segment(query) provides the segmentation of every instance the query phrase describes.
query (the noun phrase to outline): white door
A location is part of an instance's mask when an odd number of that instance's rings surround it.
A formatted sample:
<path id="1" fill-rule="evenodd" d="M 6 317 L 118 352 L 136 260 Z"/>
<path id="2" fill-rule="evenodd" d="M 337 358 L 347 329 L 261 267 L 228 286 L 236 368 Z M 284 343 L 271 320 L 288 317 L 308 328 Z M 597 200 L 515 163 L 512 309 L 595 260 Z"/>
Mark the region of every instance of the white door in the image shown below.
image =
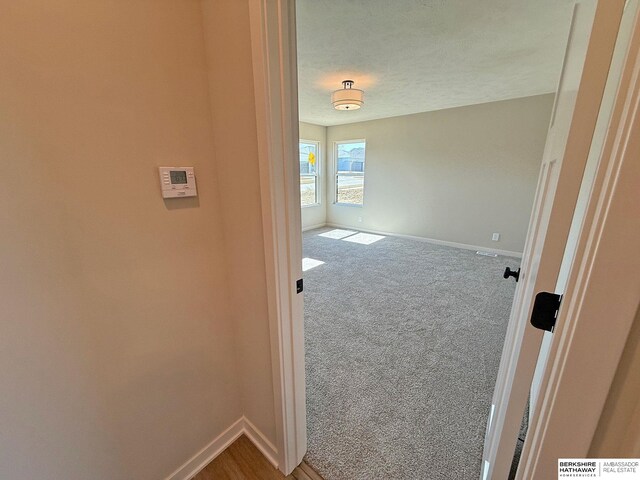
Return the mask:
<path id="1" fill-rule="evenodd" d="M 508 478 L 519 429 L 533 378 L 543 333 L 529 324 L 534 297 L 540 291 L 554 292 L 589 152 L 624 6 L 624 0 L 588 0 L 575 4 L 564 62 L 554 106 L 535 197 L 533 210 L 523 256 L 520 279 L 515 296 L 501 360 L 485 441 L 481 478 L 499 480 Z"/>
<path id="2" fill-rule="evenodd" d="M 583 177 L 568 237 L 555 289 L 555 293 L 564 293 L 566 289 L 572 264 L 576 254 L 579 236 L 585 218 L 588 200 L 591 193 L 597 169 L 614 107 L 616 96 L 623 71 L 625 56 L 628 50 L 633 30 L 634 21 L 640 6 L 640 0 L 627 0 L 618 34 L 607 81 Z M 542 343 L 531 388 L 530 401 L 532 406 L 529 417 L 532 418 L 537 402 L 553 336 L 552 332 L 544 332 Z"/>

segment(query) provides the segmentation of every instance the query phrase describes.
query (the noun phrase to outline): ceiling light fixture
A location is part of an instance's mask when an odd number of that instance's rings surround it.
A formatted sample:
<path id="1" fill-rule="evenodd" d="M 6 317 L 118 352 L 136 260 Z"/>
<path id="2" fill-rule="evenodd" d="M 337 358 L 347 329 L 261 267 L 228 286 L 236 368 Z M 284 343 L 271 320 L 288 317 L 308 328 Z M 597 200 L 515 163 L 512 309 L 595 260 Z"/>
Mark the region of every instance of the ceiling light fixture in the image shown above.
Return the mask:
<path id="1" fill-rule="evenodd" d="M 333 105 L 336 110 L 355 110 L 361 108 L 364 102 L 363 99 L 365 93 L 361 90 L 352 88 L 354 83 L 352 80 L 345 80 L 342 82 L 343 88 L 332 92 L 331 99 Z"/>

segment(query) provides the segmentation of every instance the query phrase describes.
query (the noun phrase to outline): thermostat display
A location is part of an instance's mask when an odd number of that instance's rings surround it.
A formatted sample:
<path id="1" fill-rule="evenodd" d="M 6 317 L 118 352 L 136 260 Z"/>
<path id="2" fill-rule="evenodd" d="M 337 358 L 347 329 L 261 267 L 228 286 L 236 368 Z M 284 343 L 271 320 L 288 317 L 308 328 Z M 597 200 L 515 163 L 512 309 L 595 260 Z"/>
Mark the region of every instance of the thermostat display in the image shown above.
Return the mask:
<path id="1" fill-rule="evenodd" d="M 170 177 L 171 183 L 172 185 L 181 184 L 188 184 L 186 171 L 179 170 L 177 171 L 170 171 Z"/>
<path id="2" fill-rule="evenodd" d="M 159 167 L 159 171 L 162 194 L 163 198 L 172 198 L 197 196 L 197 192 L 193 167 Z"/>

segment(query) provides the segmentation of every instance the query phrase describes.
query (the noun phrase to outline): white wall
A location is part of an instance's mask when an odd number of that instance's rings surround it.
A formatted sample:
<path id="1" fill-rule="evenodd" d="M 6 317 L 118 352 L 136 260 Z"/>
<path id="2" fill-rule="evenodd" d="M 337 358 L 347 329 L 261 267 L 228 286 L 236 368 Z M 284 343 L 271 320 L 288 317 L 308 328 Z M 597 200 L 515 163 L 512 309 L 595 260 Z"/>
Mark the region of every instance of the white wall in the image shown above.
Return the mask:
<path id="1" fill-rule="evenodd" d="M 517 252 L 522 252 L 553 102 L 553 94 L 537 96 L 344 125 L 327 127 L 328 171 L 326 178 L 334 178 L 334 141 L 366 138 L 365 194 L 363 207 L 334 205 L 335 186 L 333 181 L 327 183 L 327 222 L 351 227 L 419 236 L 440 240 Z M 493 231 L 502 234 L 499 242 L 490 241 Z"/>
<path id="2" fill-rule="evenodd" d="M 326 224 L 326 216 L 327 204 L 330 200 L 326 195 L 327 175 L 327 164 L 326 143 L 327 127 L 312 124 L 303 122 L 299 122 L 299 133 L 300 139 L 317 141 L 320 142 L 319 169 L 319 189 L 320 204 L 312 206 L 304 206 L 301 210 L 303 230 L 316 226 L 320 226 Z"/>
<path id="3" fill-rule="evenodd" d="M 166 477 L 241 416 L 243 410 L 235 361 L 235 343 L 230 311 L 223 214 L 213 138 L 200 2 L 167 0 L 101 1 L 28 0 L 1 3 L 0 18 L 0 165 L 4 180 L 0 196 L 0 479 L 157 480 Z M 199 197 L 163 201 L 160 194 L 157 165 L 195 165 Z M 269 408 L 270 392 L 260 399 Z M 270 383 L 269 373 L 261 382 Z"/>

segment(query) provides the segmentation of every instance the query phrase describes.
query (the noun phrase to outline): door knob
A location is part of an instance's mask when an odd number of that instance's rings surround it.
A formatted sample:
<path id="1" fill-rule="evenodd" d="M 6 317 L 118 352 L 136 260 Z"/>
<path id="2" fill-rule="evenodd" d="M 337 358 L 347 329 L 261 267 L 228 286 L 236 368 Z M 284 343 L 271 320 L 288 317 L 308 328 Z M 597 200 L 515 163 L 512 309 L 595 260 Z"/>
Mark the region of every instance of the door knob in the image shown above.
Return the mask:
<path id="1" fill-rule="evenodd" d="M 517 272 L 512 270 L 508 267 L 507 266 L 503 275 L 504 278 L 507 279 L 511 276 L 514 277 L 515 281 L 518 282 L 520 273 L 520 268 L 518 268 Z"/>

